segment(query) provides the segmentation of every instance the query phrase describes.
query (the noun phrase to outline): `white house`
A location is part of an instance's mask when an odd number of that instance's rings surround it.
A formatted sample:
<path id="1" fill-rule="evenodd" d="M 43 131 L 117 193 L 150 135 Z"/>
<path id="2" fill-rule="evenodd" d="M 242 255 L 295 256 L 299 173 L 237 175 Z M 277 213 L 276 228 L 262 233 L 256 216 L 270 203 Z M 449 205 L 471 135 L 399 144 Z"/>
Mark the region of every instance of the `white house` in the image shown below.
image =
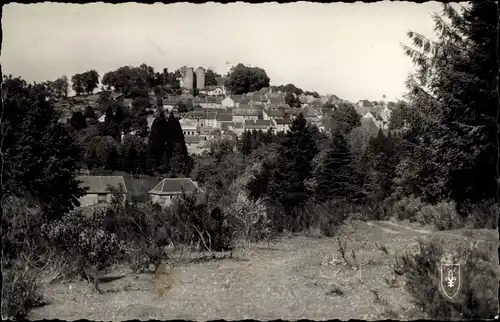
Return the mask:
<path id="1" fill-rule="evenodd" d="M 150 202 L 154 204 L 158 204 L 161 206 L 166 206 L 170 205 L 175 197 L 181 196 L 183 192 L 187 194 L 200 193 L 204 192 L 198 188 L 198 184 L 189 178 L 165 178 L 159 183 L 153 189 L 149 191 L 149 198 Z"/>
<path id="2" fill-rule="evenodd" d="M 87 189 L 85 195 L 79 198 L 80 207 L 86 207 L 98 204 L 104 204 L 112 202 L 112 194 L 109 188 L 113 188 L 119 190 L 121 185 L 123 188 L 122 195 L 124 203 L 126 201 L 127 191 L 125 183 L 123 176 L 78 176 L 77 179 L 80 183 L 80 187 Z"/>
<path id="3" fill-rule="evenodd" d="M 182 130 L 183 133 L 185 137 L 188 136 L 193 136 L 198 135 L 198 127 L 196 122 L 190 119 L 181 119 L 179 122 L 181 126 Z"/>
<path id="4" fill-rule="evenodd" d="M 177 104 L 177 101 L 173 99 L 163 99 L 163 110 L 168 112 L 172 111 Z"/>
<path id="5" fill-rule="evenodd" d="M 243 123 L 247 120 L 257 120 L 259 115 L 259 110 L 255 109 L 234 109 L 232 113 L 233 113 L 233 121 L 236 122 Z"/>
<path id="6" fill-rule="evenodd" d="M 202 90 L 200 90 L 200 93 L 203 94 L 210 96 L 215 96 L 226 95 L 226 90 L 224 86 L 220 86 L 216 85 L 218 86 L 209 86 Z"/>
<path id="7" fill-rule="evenodd" d="M 288 131 L 293 121 L 291 119 L 277 118 L 275 119 L 273 119 L 274 125 L 276 129 L 277 132 Z"/>

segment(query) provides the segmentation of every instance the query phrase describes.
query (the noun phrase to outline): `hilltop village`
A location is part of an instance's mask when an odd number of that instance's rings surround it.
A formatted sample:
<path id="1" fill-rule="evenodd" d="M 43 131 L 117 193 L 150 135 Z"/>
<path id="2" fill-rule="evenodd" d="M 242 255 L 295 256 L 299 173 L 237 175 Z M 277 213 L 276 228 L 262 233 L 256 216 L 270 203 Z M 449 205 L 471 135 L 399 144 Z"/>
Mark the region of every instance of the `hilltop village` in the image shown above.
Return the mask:
<path id="1" fill-rule="evenodd" d="M 302 112 L 308 123 L 317 126 L 320 131 L 325 131 L 334 109 L 341 104 L 349 104 L 353 106 L 360 117 L 362 126 L 370 130 L 374 136 L 381 129 L 387 132 L 392 110 L 395 106 L 395 102 L 360 100 L 356 103 L 351 103 L 334 95 L 320 95 L 299 90 L 300 94 L 273 86 L 263 87 L 256 91 L 238 94 L 232 94 L 231 90 L 226 87 L 227 77 L 216 77 L 216 85 L 207 85 L 205 81 L 206 70 L 201 66 L 195 70 L 191 67 L 181 67 L 179 71 L 180 77 L 176 77 L 180 90 L 176 93 L 160 97 L 151 89 L 148 94 L 150 106 L 148 110 L 147 123 L 149 132 L 159 109 L 167 113 L 173 113 L 180 122 L 189 154 L 199 155 L 208 150 L 213 139 L 221 137 L 239 137 L 246 131 L 261 131 L 265 132 L 271 130 L 275 132 L 287 131 L 295 118 Z M 99 115 L 99 101 L 103 94 L 107 94 L 110 99 L 121 104 L 124 108 L 132 109 L 132 99 L 117 91 L 108 92 L 102 91 L 88 95 L 84 95 L 72 97 L 73 104 L 71 110 L 82 110 L 87 106 L 93 107 Z M 105 122 L 106 114 L 102 113 L 98 118 L 98 122 Z M 68 114 L 60 120 L 65 123 L 72 116 Z M 122 133 L 122 137 L 127 134 L 137 134 L 133 130 L 127 133 Z M 292 89 L 296 89 L 294 85 L 289 85 Z M 287 103 L 293 101 L 293 106 Z"/>

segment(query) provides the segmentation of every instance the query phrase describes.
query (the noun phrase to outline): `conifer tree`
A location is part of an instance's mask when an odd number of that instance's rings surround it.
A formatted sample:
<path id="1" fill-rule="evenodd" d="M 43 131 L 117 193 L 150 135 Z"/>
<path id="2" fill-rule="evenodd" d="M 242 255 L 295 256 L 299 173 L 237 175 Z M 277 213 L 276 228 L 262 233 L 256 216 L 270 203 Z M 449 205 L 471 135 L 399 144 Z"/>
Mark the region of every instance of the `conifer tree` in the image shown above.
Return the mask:
<path id="1" fill-rule="evenodd" d="M 238 148 L 239 150 L 242 154 L 247 156 L 251 154 L 252 150 L 252 135 L 250 131 L 244 131 L 241 138 L 238 142 Z"/>
<path id="2" fill-rule="evenodd" d="M 324 157 L 315 172 L 315 199 L 321 202 L 333 199 L 345 201 L 351 200 L 357 195 L 359 188 L 357 184 L 354 168 L 353 159 L 350 154 L 349 148 L 345 138 L 340 132 L 336 131 L 332 136 L 332 140 Z"/>
<path id="3" fill-rule="evenodd" d="M 122 125 L 121 124 L 124 120 L 125 119 L 125 115 L 121 106 L 119 104 L 116 108 L 116 113 L 115 111 L 114 119 L 118 125 Z"/>
<path id="4" fill-rule="evenodd" d="M 191 172 L 192 166 L 192 161 L 188 153 L 181 125 L 171 111 L 169 118 L 167 122 L 166 131 L 166 147 L 168 155 L 169 160 L 171 160 L 170 166 L 170 170 L 174 176 L 187 176 Z"/>
<path id="5" fill-rule="evenodd" d="M 268 187 L 268 196 L 273 202 L 277 202 L 285 207 L 285 210 L 289 213 L 292 209 L 302 205 L 311 197 L 312 193 L 306 186 L 305 181 L 310 178 L 312 167 L 312 160 L 318 151 L 311 132 L 302 113 L 293 121 L 289 130 L 284 137 L 279 149 L 278 158 L 280 161 L 272 171 Z"/>
<path id="6" fill-rule="evenodd" d="M 79 131 L 87 127 L 87 124 L 85 118 L 81 112 L 82 111 L 77 111 L 73 113 L 71 118 L 70 121 L 71 126 L 77 131 Z"/>
<path id="7" fill-rule="evenodd" d="M 168 161 L 166 153 L 166 133 L 167 122 L 163 113 L 159 113 L 153 122 L 149 136 L 148 141 L 148 156 L 149 166 L 152 171 L 158 171 L 163 163 Z"/>
<path id="8" fill-rule="evenodd" d="M 119 156 L 117 150 L 115 146 L 112 146 L 112 147 L 107 156 L 105 167 L 106 170 L 108 170 L 112 171 L 117 170 L 118 162 L 119 160 Z"/>
<path id="9" fill-rule="evenodd" d="M 94 110 L 90 105 L 87 105 L 84 110 L 83 114 L 85 118 L 90 118 L 95 119 L 96 117 Z"/>
<path id="10" fill-rule="evenodd" d="M 413 40 L 415 47 L 404 46 L 406 54 L 411 57 L 418 69 L 416 74 L 408 80 L 410 107 L 405 118 L 409 123 L 409 129 L 404 135 L 406 151 L 408 155 L 398 173 L 398 182 L 413 186 L 413 193 L 418 194 L 428 201 L 433 202 L 452 197 L 460 204 L 477 203 L 486 198 L 496 198 L 498 186 L 497 180 L 498 164 L 495 157 L 498 146 L 496 136 L 498 120 L 497 114 L 499 98 L 497 82 L 499 44 L 497 40 L 498 30 L 498 1 L 476 1 L 459 13 L 448 4 L 443 5 L 443 15 L 435 15 L 435 21 L 438 41 L 431 41 L 417 33 L 409 32 L 408 36 Z"/>

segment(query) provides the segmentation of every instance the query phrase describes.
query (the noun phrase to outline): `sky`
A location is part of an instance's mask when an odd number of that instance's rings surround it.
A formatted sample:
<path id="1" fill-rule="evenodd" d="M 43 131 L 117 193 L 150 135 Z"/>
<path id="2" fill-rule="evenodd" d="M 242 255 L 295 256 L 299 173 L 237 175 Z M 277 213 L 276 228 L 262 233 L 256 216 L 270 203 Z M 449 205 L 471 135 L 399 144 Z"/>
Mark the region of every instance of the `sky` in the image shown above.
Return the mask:
<path id="1" fill-rule="evenodd" d="M 63 74 L 69 76 L 95 68 L 101 76 L 106 72 L 127 65 L 137 66 L 145 62 L 160 72 L 164 67 L 172 71 L 182 66 L 211 68 L 224 75 L 231 66 L 240 63 L 265 69 L 273 86 L 291 83 L 304 90 L 315 91 L 321 94 L 332 94 L 354 102 L 362 99 L 381 100 L 385 94 L 387 100 L 397 100 L 406 92 L 404 81 L 415 68 L 401 48 L 400 43 L 411 44 L 405 33 L 411 29 L 432 38 L 434 34 L 431 14 L 442 10 L 439 2 L 416 3 L 383 1 L 375 3 L 338 3 L 326 4 L 301 2 L 288 4 L 246 4 L 241 2 L 229 4 L 148 4 L 126 3 L 117 5 L 100 3 L 93 3 L 84 5 L 51 3 L 23 4 L 8 4 L 4 6 L 2 19 L 3 37 L 1 60 L 3 74 L 20 76 L 29 82 L 36 81 L 54 80 Z"/>

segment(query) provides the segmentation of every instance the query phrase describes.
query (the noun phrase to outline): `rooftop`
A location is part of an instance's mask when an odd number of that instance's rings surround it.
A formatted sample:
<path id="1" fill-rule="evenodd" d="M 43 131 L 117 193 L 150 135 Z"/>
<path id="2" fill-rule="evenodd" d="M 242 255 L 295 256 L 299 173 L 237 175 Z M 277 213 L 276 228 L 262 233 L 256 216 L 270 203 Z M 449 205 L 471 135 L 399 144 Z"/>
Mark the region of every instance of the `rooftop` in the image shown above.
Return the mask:
<path id="1" fill-rule="evenodd" d="M 78 176 L 76 179 L 82 182 L 79 186 L 87 188 L 89 189 L 85 192 L 88 194 L 98 194 L 109 193 L 108 186 L 118 189 L 120 185 L 123 185 L 124 190 L 125 194 L 127 191 L 125 183 L 123 176 Z"/>
<path id="2" fill-rule="evenodd" d="M 162 195 L 181 194 L 182 191 L 187 192 L 194 192 L 198 187 L 196 183 L 189 178 L 165 178 L 159 183 L 153 189 L 149 191 L 149 194 Z"/>

